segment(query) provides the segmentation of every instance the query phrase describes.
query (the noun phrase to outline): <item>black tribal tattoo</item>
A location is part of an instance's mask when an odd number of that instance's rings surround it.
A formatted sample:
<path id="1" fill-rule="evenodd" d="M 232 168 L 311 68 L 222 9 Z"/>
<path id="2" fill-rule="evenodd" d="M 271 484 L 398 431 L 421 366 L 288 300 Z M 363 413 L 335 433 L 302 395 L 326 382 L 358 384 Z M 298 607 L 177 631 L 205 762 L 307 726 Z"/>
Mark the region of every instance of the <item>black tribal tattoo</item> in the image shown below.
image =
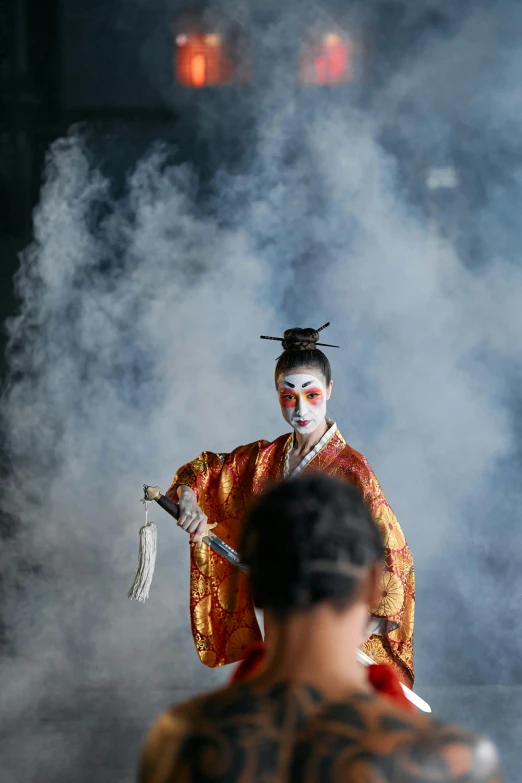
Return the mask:
<path id="1" fill-rule="evenodd" d="M 341 702 L 327 703 L 312 686 L 282 683 L 261 694 L 245 683 L 193 700 L 164 714 L 152 729 L 142 759 L 139 783 L 454 783 L 498 783 L 501 779 L 496 751 L 488 740 L 420 714 L 405 712 L 388 699 L 364 693 L 353 694 Z"/>

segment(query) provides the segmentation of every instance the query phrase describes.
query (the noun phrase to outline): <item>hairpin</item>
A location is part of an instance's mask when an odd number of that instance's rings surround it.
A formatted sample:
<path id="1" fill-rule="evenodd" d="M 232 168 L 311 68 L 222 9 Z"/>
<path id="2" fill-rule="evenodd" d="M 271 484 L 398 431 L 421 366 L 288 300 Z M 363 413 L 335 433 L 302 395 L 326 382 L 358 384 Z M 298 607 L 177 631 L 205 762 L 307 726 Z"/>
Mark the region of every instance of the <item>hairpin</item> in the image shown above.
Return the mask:
<path id="1" fill-rule="evenodd" d="M 283 342 L 285 338 L 266 336 L 263 335 L 259 337 L 262 339 L 271 340 Z M 341 346 L 335 345 L 319 343 L 316 343 L 317 346 L 328 347 L 334 347 L 338 348 Z M 315 331 L 319 332 L 323 330 L 331 324 L 328 322 L 322 326 Z"/>

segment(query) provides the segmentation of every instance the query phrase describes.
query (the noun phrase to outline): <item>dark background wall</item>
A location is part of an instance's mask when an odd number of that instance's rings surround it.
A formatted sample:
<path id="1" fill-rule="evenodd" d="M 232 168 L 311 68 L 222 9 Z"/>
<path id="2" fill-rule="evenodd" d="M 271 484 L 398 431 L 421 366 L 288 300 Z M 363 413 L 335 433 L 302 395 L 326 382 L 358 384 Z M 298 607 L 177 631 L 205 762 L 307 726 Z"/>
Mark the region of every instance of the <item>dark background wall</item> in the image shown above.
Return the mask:
<path id="1" fill-rule="evenodd" d="M 2 76 L 1 165 L 2 318 L 13 311 L 10 282 L 17 266 L 16 254 L 31 239 L 31 215 L 38 198 L 44 158 L 50 144 L 76 122 L 89 122 L 99 139 L 117 133 L 126 137 L 119 149 L 120 164 L 128 149 L 129 160 L 151 141 L 162 137 L 182 145 L 183 155 L 204 169 L 206 156 L 198 140 L 198 103 L 174 82 L 174 38 L 176 22 L 188 4 L 156 2 L 151 4 L 70 0 L 38 2 L 2 0 Z M 340 4 L 330 2 L 321 5 L 342 21 L 356 18 L 367 53 L 359 74 L 363 87 L 349 86 L 349 100 L 365 104 L 378 99 L 379 92 L 398 66 L 433 37 L 449 35 L 466 15 L 470 4 L 463 1 L 456 10 L 443 3 L 434 3 L 416 14 L 410 14 L 405 3 L 384 2 Z M 472 200 L 480 197 L 480 173 L 473 170 L 481 161 L 468 147 L 465 129 L 454 126 L 451 140 L 452 154 L 441 152 L 437 133 L 425 149 L 421 143 L 412 156 L 410 131 L 405 139 L 397 127 L 384 128 L 384 141 L 398 157 L 414 197 L 423 194 L 422 175 L 424 165 L 443 165 L 456 157 L 465 160 L 462 188 L 450 197 L 456 200 L 456 210 L 445 209 L 444 220 L 447 231 L 455 221 L 465 219 Z M 278 13 L 269 3 L 249 10 L 248 21 L 266 30 Z M 251 43 L 256 61 L 256 83 L 267 81 L 269 68 L 254 35 Z M 248 102 L 242 101 L 242 116 L 236 117 L 237 133 L 227 133 L 236 154 L 238 139 L 247 129 Z M 287 50 L 288 62 L 296 63 L 300 32 L 296 29 L 296 37 Z M 427 121 L 416 116 L 413 107 L 400 107 L 410 123 Z M 427 208 L 440 213 L 442 209 L 435 196 Z M 117 169 L 117 153 L 111 148 L 111 164 Z M 206 94 L 205 99 L 212 106 L 212 95 Z M 203 3 L 196 10 L 206 10 Z M 447 190 L 440 201 L 447 200 Z"/>
<path id="2" fill-rule="evenodd" d="M 282 431 L 271 379 L 275 355 L 256 336 L 331 320 L 335 390 L 331 409 L 348 441 L 368 456 L 407 534 L 419 572 L 416 641 L 418 688 L 436 698 L 437 688 L 516 688 L 520 682 L 519 552 L 520 544 L 520 198 L 522 194 L 519 83 L 521 13 L 516 2 L 421 2 L 325 3 L 225 2 L 190 8 L 208 13 L 208 26 L 238 22 L 248 34 L 253 76 L 250 84 L 198 90 L 182 89 L 173 79 L 174 40 L 185 5 L 164 1 L 9 2 L 2 5 L 2 115 L 0 119 L 1 289 L 3 357 L 2 546 L 3 715 L 20 734 L 7 751 L 12 769 L 35 775 L 41 758 L 50 780 L 58 767 L 87 770 L 101 721 L 125 758 L 125 737 L 114 729 L 123 719 L 135 720 L 134 737 L 141 736 L 153 712 L 185 686 L 194 690 L 221 682 L 227 673 L 204 670 L 195 660 L 188 619 L 186 550 L 170 526 L 160 527 L 160 551 L 151 600 L 143 607 L 126 602 L 143 514 L 138 502 L 142 481 L 167 485 L 177 467 L 206 448 L 220 451 Z M 299 85 L 297 64 L 302 41 L 311 29 L 338 29 L 350 29 L 360 48 L 355 82 L 321 87 Z M 84 703 L 89 717 L 72 749 L 65 732 L 31 761 L 23 755 L 28 736 L 51 715 L 69 717 Z M 463 717 L 473 719 L 477 703 L 468 695 Z M 136 693 L 149 705 L 137 718 Z"/>

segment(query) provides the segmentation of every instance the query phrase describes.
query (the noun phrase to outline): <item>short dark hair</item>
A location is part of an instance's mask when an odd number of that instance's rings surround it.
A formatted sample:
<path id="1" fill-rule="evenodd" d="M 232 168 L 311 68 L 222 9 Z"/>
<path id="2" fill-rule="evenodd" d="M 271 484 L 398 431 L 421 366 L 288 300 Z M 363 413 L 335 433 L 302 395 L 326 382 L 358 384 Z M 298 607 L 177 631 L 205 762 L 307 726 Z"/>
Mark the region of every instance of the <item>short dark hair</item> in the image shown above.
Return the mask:
<path id="1" fill-rule="evenodd" d="M 382 537 L 359 490 L 352 485 L 321 475 L 311 475 L 287 480 L 267 492 L 248 515 L 241 546 L 242 559 L 249 568 L 252 593 L 255 604 L 283 617 L 294 611 L 306 609 L 325 601 L 341 608 L 348 606 L 355 597 L 357 587 L 364 570 L 384 559 L 384 551 Z"/>

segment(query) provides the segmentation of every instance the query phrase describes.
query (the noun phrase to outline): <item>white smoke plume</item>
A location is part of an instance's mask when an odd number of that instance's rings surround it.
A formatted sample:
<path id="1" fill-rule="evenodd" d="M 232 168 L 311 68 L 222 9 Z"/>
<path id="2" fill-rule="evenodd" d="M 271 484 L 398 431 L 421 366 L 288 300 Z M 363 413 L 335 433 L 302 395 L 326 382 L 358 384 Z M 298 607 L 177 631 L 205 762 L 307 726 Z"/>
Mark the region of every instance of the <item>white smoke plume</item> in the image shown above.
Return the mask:
<path id="1" fill-rule="evenodd" d="M 1 719 L 25 730 L 40 709 L 66 709 L 89 688 L 100 687 L 100 702 L 113 717 L 132 714 L 140 694 L 217 684 L 229 673 L 206 671 L 196 660 L 188 619 L 188 555 L 186 538 L 159 508 L 153 513 L 159 528 L 159 557 L 149 602 L 143 606 L 126 600 L 134 572 L 143 511 L 138 502 L 143 482 L 168 486 L 176 469 L 204 449 L 224 451 L 258 438 L 272 439 L 284 431 L 271 378 L 278 345 L 259 341 L 259 335 L 331 321 L 327 340 L 342 347 L 330 350 L 335 386 L 330 409 L 349 443 L 368 457 L 407 535 L 416 562 L 419 593 L 416 640 L 418 682 L 508 682 L 517 675 L 516 649 L 522 639 L 511 551 L 517 542 L 520 489 L 515 421 L 521 325 L 518 205 L 522 191 L 519 151 L 511 133 L 521 118 L 518 75 L 522 57 L 510 34 L 521 15 L 514 3 L 506 3 L 503 16 L 478 6 L 443 35 L 429 37 L 403 60 L 366 108 L 353 106 L 347 92 L 294 91 L 288 80 L 268 82 L 258 100 L 248 165 L 218 167 L 204 196 L 197 170 L 166 145 L 155 145 L 127 172 L 124 188 L 114 186 L 110 164 L 99 156 L 91 133 L 78 129 L 52 146 L 34 225 L 34 243 L 24 252 L 17 281 L 19 312 L 10 322 L 10 375 L 3 402 L 8 470 L 1 503 L 13 529 L 1 552 L 7 643 L 2 665 Z M 439 155 L 450 160 L 456 136 L 469 155 L 462 168 L 481 169 L 476 202 L 450 236 L 412 198 L 404 179 Z M 5 757 L 13 770 L 23 762 L 28 780 L 38 766 L 52 780 L 55 763 L 78 765 L 94 747 L 92 738 L 67 749 L 57 737 L 29 758 L 15 742 Z M 292 26 L 293 14 L 258 33 L 269 51 Z M 470 263 L 459 240 L 475 236 L 481 253 Z M 220 96 L 201 128 L 208 141 L 209 126 L 229 100 Z M 409 153 L 396 156 L 388 141 L 390 130 Z M 152 65 L 150 40 L 144 50 Z"/>

